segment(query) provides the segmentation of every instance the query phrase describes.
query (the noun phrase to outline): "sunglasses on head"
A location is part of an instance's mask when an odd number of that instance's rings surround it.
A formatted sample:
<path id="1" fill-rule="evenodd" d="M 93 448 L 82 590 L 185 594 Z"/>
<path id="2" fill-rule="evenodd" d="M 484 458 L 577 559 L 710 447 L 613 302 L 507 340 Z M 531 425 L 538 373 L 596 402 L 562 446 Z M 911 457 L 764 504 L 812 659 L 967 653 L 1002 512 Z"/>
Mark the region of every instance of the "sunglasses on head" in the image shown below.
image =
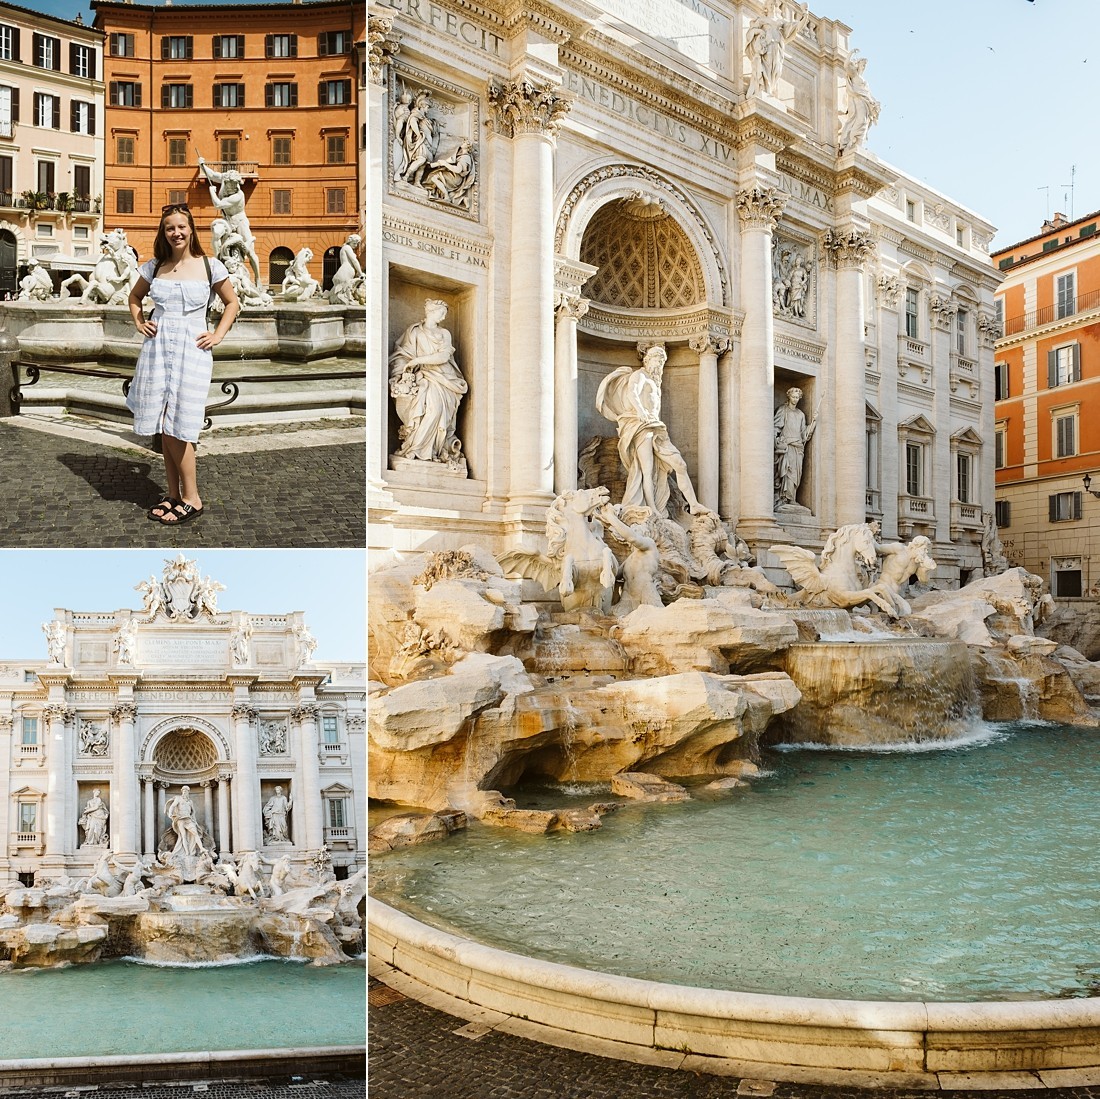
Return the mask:
<path id="1" fill-rule="evenodd" d="M 162 216 L 172 212 L 190 212 L 188 203 L 174 203 L 162 207 Z"/>

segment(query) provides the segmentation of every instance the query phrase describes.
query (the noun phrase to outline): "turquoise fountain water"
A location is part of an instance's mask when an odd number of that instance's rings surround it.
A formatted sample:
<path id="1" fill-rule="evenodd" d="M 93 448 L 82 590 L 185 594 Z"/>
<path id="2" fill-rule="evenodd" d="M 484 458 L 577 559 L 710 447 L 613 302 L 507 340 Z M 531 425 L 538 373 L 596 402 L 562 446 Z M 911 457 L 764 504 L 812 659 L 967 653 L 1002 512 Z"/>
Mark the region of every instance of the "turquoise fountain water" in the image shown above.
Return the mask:
<path id="1" fill-rule="evenodd" d="M 227 966 L 155 966 L 122 961 L 58 969 L 25 970 L 0 974 L 0 998 L 4 1003 L 0 1059 L 71 1057 L 246 1049 L 362 1045 L 365 1032 L 365 969 L 356 965 L 317 967 L 293 962 L 262 960 Z"/>
<path id="2" fill-rule="evenodd" d="M 1100 994 L 1100 735 L 1087 728 L 1022 724 L 985 727 L 968 742 L 924 751 L 794 750 L 771 752 L 764 761 L 771 774 L 722 798 L 669 807 L 628 806 L 606 818 L 600 832 L 536 837 L 479 827 L 446 841 L 376 859 L 373 893 L 425 922 L 519 953 L 623 975 L 689 985 L 803 996 L 893 1000 L 1021 1000 Z M 586 804 L 596 790 L 576 791 Z"/>

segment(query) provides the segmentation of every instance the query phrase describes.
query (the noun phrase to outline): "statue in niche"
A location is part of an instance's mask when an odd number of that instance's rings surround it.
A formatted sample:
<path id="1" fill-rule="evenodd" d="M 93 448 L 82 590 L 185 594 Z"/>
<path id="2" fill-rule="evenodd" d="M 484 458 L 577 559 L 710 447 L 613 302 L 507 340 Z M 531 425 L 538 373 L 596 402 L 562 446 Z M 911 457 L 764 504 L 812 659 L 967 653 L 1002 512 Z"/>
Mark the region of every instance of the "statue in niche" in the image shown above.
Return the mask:
<path id="1" fill-rule="evenodd" d="M 794 17 L 786 17 L 786 0 L 769 0 L 767 11 L 750 22 L 744 46 L 751 66 L 747 94 L 751 97 L 764 95 L 776 98 L 787 45 L 806 25 L 810 16 L 807 4 L 790 3 Z"/>
<path id="2" fill-rule="evenodd" d="M 812 263 L 808 261 L 803 250 L 777 238 L 773 250 L 773 312 L 779 316 L 803 320 L 806 315 L 807 296 L 810 288 Z"/>
<path id="3" fill-rule="evenodd" d="M 292 800 L 284 795 L 282 786 L 276 786 L 274 793 L 265 804 L 262 811 L 264 823 L 264 844 L 286 843 L 290 842 L 288 827 L 288 817 L 292 807 Z"/>
<path id="4" fill-rule="evenodd" d="M 635 368 L 624 366 L 613 371 L 600 383 L 596 398 L 596 409 L 607 419 L 617 423 L 619 457 L 628 474 L 622 501 L 624 505 L 644 504 L 660 515 L 666 515 L 670 493 L 668 479 L 671 472 L 693 515 L 704 509 L 694 491 L 686 465 L 679 451 L 671 442 L 667 428 L 660 418 L 662 377 L 667 356 L 663 347 L 656 345 L 645 351 L 642 366 Z"/>
<path id="5" fill-rule="evenodd" d="M 55 620 L 47 624 L 43 624 L 42 628 L 46 636 L 49 663 L 62 664 L 64 660 L 66 639 L 66 628 L 62 622 Z"/>
<path id="6" fill-rule="evenodd" d="M 405 150 L 405 134 L 408 120 L 413 108 L 413 94 L 405 87 L 399 95 L 391 113 L 393 182 L 401 182 L 408 163 Z"/>
<path id="7" fill-rule="evenodd" d="M 264 755 L 281 755 L 286 753 L 287 747 L 287 735 L 285 722 L 276 720 L 261 722 L 258 735 L 259 741 L 259 754 Z"/>
<path id="8" fill-rule="evenodd" d="M 175 855 L 192 856 L 198 855 L 203 848 L 202 833 L 194 814 L 194 805 L 190 798 L 190 787 L 185 785 L 179 794 L 169 799 L 165 806 L 165 810 L 170 822 L 170 826 L 176 837 L 176 841 L 171 853 Z"/>
<path id="9" fill-rule="evenodd" d="M 390 374 L 390 393 L 402 425 L 399 432 L 401 443 L 394 457 L 445 464 L 455 472 L 465 468 L 461 442 L 456 435 L 457 413 L 460 401 L 469 388 L 457 365 L 451 334 L 441 323 L 447 315 L 447 303 L 436 299 L 426 299 L 424 321 L 410 325 L 399 339 L 389 360 Z"/>
<path id="10" fill-rule="evenodd" d="M 86 803 L 78 820 L 79 827 L 83 830 L 84 838 L 81 847 L 107 847 L 107 822 L 109 815 L 107 807 L 101 798 L 99 788 L 94 788 L 92 795 Z"/>
<path id="11" fill-rule="evenodd" d="M 841 124 L 838 141 L 838 154 L 843 154 L 860 146 L 864 141 L 871 125 L 877 122 L 880 112 L 880 104 L 873 97 L 863 76 L 867 61 L 853 52 L 845 61 L 844 70 L 847 93 L 847 106 Z"/>
<path id="12" fill-rule="evenodd" d="M 467 139 L 463 139 L 449 159 L 433 161 L 424 176 L 423 183 L 430 197 L 454 206 L 469 209 L 472 196 L 471 192 L 476 180 L 476 174 L 472 143 Z"/>
<path id="13" fill-rule="evenodd" d="M 328 296 L 329 304 L 353 306 L 366 304 L 366 285 L 364 273 L 357 254 L 363 240 L 357 233 L 348 235 L 340 250 L 340 260 L 338 268 L 333 277 Z"/>
<path id="14" fill-rule="evenodd" d="M 37 258 L 30 258 L 27 264 L 27 274 L 20 282 L 20 289 L 17 300 L 26 301 L 49 301 L 53 294 L 53 283 L 50 275 Z"/>
<path id="15" fill-rule="evenodd" d="M 397 178 L 415 186 L 422 186 L 424 175 L 436 153 L 439 138 L 434 121 L 427 112 L 432 108 L 431 93 L 426 89 L 422 89 L 415 94 L 410 109 L 401 126 L 400 136 L 403 166 Z"/>
<path id="16" fill-rule="evenodd" d="M 306 246 L 298 251 L 284 274 L 280 296 L 282 300 L 301 302 L 314 298 L 320 290 L 321 284 L 309 273 L 308 264 L 313 258 L 312 250 Z"/>
<path id="17" fill-rule="evenodd" d="M 131 618 L 121 627 L 114 640 L 114 649 L 119 665 L 132 665 L 136 662 L 137 650 L 137 622 Z"/>
<path id="18" fill-rule="evenodd" d="M 98 722 L 82 721 L 80 725 L 79 738 L 81 754 L 102 757 L 107 755 L 109 747 L 109 735 L 105 723 Z"/>
<path id="19" fill-rule="evenodd" d="M 816 417 L 808 423 L 798 404 L 802 397 L 802 390 L 792 386 L 787 392 L 787 402 L 776 410 L 773 421 L 775 433 L 775 496 L 777 506 L 796 504 L 797 491 L 802 479 L 805 450 L 816 428 Z"/>
<path id="20" fill-rule="evenodd" d="M 223 173 L 210 169 L 201 154 L 198 158 L 198 166 L 208 183 L 211 200 L 226 222 L 230 231 L 238 237 L 236 245 L 251 269 L 255 286 L 262 286 L 262 281 L 259 261 L 255 249 L 255 242 L 245 208 L 245 197 L 242 187 L 242 177 L 235 168 L 227 168 Z"/>

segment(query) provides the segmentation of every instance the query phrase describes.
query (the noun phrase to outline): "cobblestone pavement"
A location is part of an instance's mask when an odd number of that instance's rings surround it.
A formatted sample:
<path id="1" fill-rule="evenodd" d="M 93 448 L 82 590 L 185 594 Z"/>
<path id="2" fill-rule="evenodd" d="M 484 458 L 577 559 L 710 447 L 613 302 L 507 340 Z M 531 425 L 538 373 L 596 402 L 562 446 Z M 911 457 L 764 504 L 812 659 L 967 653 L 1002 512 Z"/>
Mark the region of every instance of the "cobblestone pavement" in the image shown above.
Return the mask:
<path id="1" fill-rule="evenodd" d="M 268 429 L 232 428 L 204 435 L 199 444 L 198 473 L 205 514 L 175 529 L 147 520 L 144 512 L 161 498 L 165 484 L 162 458 L 150 450 L 100 431 L 46 424 L 35 430 L 0 419 L 0 547 L 163 547 L 167 549 L 202 547 L 352 547 L 365 545 L 365 456 L 361 420 L 330 425 L 273 425 Z"/>
<path id="2" fill-rule="evenodd" d="M 302 1078 L 284 1078 L 249 1081 L 214 1080 L 169 1084 L 81 1086 L 77 1088 L 51 1087 L 38 1089 L 0 1088 L 0 1095 L 14 1097 L 49 1096 L 53 1099 L 361 1099 L 366 1093 L 364 1081 L 351 1079 L 320 1079 L 306 1076 Z"/>
<path id="3" fill-rule="evenodd" d="M 483 1033 L 483 1029 L 404 997 L 371 978 L 368 1017 L 368 1079 L 370 1099 L 729 1099 L 768 1095 L 775 1099 L 925 1099 L 940 1093 L 956 1099 L 1099 1099 L 1100 1087 L 1046 1088 L 1015 1090 L 955 1090 L 943 1093 L 906 1089 L 831 1087 L 743 1080 L 629 1063 L 541 1044 L 496 1031 Z"/>

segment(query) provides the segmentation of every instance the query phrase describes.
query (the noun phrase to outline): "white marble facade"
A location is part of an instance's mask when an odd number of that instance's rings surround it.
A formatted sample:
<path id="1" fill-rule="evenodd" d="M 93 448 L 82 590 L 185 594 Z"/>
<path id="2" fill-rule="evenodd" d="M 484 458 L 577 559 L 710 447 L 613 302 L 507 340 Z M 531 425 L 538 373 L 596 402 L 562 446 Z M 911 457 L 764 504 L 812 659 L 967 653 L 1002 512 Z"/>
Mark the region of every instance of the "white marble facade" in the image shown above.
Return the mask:
<path id="1" fill-rule="evenodd" d="M 600 382 L 656 343 L 666 350 L 661 419 L 686 462 L 700 502 L 731 522 L 768 567 L 767 545 L 786 542 L 821 545 L 829 530 L 874 518 L 888 538 L 930 537 L 941 582 L 959 582 L 980 569 L 983 514 L 993 509 L 993 292 L 999 280 L 989 261 L 990 223 L 868 153 L 880 107 L 863 79 L 857 31 L 789 2 L 669 0 L 540 3 L 530 9 L 493 0 L 390 0 L 369 6 L 367 235 L 369 313 L 380 320 L 371 349 L 369 491 L 372 554 L 480 543 L 497 552 L 538 531 L 553 494 L 578 486 L 578 455 L 603 456 L 616 428 L 595 409 Z M 388 359 L 430 299 L 446 305 L 446 325 L 465 386 L 454 429 L 467 463 L 458 475 L 443 462 L 395 460 L 402 423 L 389 392 Z M 802 409 L 815 422 L 794 504 L 776 500 L 773 417 L 792 387 L 802 391 Z M 455 155 L 463 157 L 460 188 L 431 187 L 433 163 L 456 178 Z M 766 79 L 753 72 L 771 20 Z M 881 105 L 918 117 L 920 103 Z"/>
<path id="2" fill-rule="evenodd" d="M 269 862 L 286 855 L 301 863 L 326 844 L 339 877 L 365 865 L 365 667 L 358 663 L 313 663 L 313 640 L 300 613 L 270 614 L 218 609 L 219 585 L 181 555 L 166 563 L 164 575 L 140 582 L 134 608 L 97 612 L 57 609 L 50 653 L 31 660 L 0 659 L 0 774 L 6 790 L 0 800 L 0 880 L 32 880 L 35 871 L 84 871 L 107 846 L 116 854 L 153 855 L 164 848 L 171 823 L 168 810 L 187 786 L 204 845 L 227 857 L 255 851 Z M 264 808 L 276 798 L 277 828 L 265 827 Z"/>

